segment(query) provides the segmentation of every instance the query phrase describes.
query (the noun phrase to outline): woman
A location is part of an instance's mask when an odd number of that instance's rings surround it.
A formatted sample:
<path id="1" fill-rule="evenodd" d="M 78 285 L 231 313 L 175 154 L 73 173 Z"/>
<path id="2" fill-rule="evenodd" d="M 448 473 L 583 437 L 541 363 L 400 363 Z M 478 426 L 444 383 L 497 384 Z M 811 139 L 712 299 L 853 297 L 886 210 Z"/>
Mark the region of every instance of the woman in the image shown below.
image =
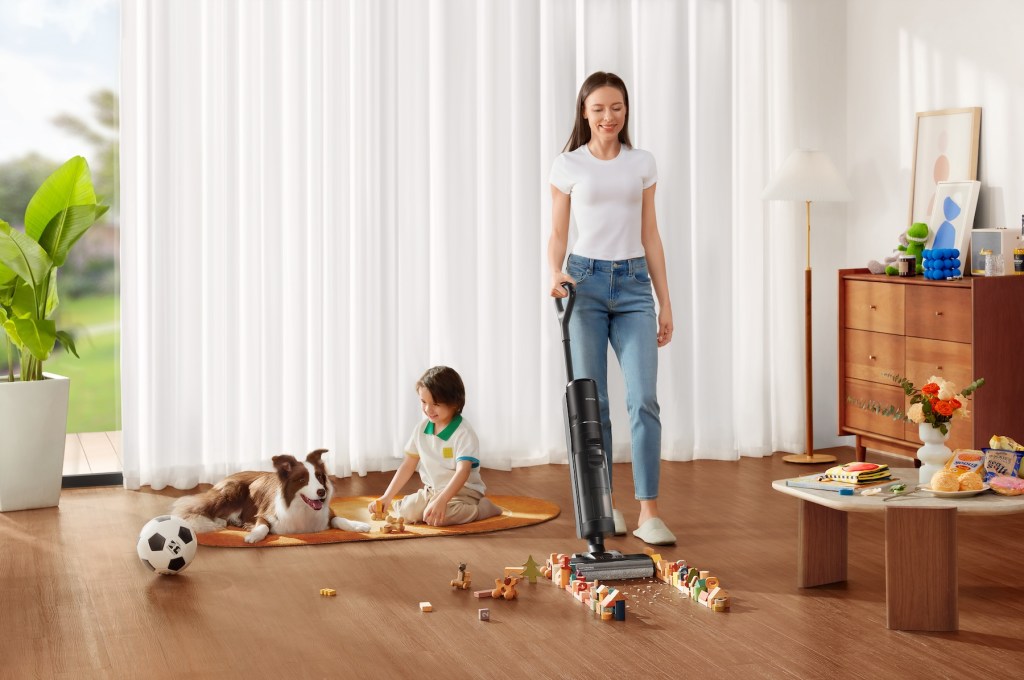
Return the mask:
<path id="1" fill-rule="evenodd" d="M 610 341 L 623 371 L 631 433 L 635 496 L 640 502 L 639 527 L 632 533 L 651 545 L 674 544 L 675 537 L 659 516 L 657 501 L 660 474 L 661 426 L 656 392 L 657 349 L 671 342 L 673 327 L 663 248 L 658 230 L 654 204 L 657 176 L 655 161 L 649 152 L 633 148 L 628 135 L 629 108 L 627 88 L 617 75 L 600 71 L 587 77 L 578 94 L 574 130 L 561 155 L 556 158 L 551 169 L 552 228 L 548 249 L 552 297 L 566 297 L 563 281 L 576 284 L 576 302 L 569 326 L 574 350 L 574 374 L 597 381 L 606 455 L 610 466 L 612 441 L 607 388 L 607 348 Z M 563 270 L 571 213 L 575 218 L 579 236 Z M 614 513 L 617 534 L 625 533 L 625 521 L 617 508 Z M 655 310 L 652 286 L 658 302 L 658 314 Z"/>

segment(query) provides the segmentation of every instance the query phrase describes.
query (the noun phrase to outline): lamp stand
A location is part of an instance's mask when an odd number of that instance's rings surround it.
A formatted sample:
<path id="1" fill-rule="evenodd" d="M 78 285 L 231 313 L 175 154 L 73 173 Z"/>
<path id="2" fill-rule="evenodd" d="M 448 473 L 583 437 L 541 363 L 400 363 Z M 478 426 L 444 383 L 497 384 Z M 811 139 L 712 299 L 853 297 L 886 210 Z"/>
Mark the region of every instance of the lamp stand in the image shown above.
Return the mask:
<path id="1" fill-rule="evenodd" d="M 806 453 L 789 455 L 782 457 L 785 462 L 804 464 L 819 464 L 833 462 L 837 460 L 836 456 L 829 454 L 815 454 L 813 448 L 813 399 L 812 376 L 812 275 L 810 261 L 810 217 L 811 201 L 806 201 L 806 213 L 807 235 L 806 239 L 807 257 L 804 280 L 805 294 L 805 382 L 806 404 Z"/>

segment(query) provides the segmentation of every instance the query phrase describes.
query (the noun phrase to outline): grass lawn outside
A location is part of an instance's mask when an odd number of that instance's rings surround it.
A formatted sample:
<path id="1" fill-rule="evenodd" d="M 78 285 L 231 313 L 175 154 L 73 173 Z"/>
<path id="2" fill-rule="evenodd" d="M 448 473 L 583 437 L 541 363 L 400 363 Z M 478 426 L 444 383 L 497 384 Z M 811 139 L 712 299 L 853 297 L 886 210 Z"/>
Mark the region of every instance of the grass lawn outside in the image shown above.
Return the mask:
<path id="1" fill-rule="evenodd" d="M 44 365 L 44 371 L 65 376 L 71 380 L 67 429 L 68 433 L 117 431 L 121 429 L 120 412 L 120 344 L 119 299 L 116 295 L 61 300 L 57 328 L 73 334 L 80 359 L 58 347 Z M 4 352 L 0 347 L 0 363 L 4 358 Z"/>

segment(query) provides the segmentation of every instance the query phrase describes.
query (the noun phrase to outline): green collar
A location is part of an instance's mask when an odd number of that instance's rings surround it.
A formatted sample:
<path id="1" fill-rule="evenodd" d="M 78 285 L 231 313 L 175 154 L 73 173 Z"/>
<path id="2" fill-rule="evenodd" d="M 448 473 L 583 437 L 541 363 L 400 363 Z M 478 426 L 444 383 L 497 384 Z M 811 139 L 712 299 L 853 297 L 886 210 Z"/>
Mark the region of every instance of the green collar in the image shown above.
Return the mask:
<path id="1" fill-rule="evenodd" d="M 437 436 L 444 441 L 448 441 L 460 425 L 463 419 L 461 414 L 456 414 L 450 422 Z M 434 435 L 435 431 L 434 423 L 429 420 L 424 431 L 425 434 Z"/>

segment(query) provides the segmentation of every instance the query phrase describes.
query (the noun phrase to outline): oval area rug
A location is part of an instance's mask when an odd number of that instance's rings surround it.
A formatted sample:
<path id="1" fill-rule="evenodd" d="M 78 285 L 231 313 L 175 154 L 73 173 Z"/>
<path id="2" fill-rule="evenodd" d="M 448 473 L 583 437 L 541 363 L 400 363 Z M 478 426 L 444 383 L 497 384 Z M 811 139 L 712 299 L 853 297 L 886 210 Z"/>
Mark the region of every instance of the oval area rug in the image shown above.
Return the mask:
<path id="1" fill-rule="evenodd" d="M 423 524 L 407 525 L 405 532 L 384 534 L 379 530 L 386 522 L 370 520 L 367 506 L 375 496 L 360 496 L 336 498 L 331 501 L 331 507 L 336 515 L 353 520 L 365 521 L 371 525 L 371 533 L 357 533 L 331 529 L 321 532 L 308 534 L 270 535 L 264 540 L 250 545 L 243 540 L 247 532 L 239 528 L 231 527 L 217 531 L 198 533 L 198 543 L 205 546 L 247 548 L 274 547 L 377 540 L 387 540 L 493 532 L 537 524 L 556 518 L 561 510 L 556 504 L 541 499 L 519 496 L 489 495 L 490 500 L 503 509 L 502 514 L 491 518 L 461 525 L 434 527 Z"/>

